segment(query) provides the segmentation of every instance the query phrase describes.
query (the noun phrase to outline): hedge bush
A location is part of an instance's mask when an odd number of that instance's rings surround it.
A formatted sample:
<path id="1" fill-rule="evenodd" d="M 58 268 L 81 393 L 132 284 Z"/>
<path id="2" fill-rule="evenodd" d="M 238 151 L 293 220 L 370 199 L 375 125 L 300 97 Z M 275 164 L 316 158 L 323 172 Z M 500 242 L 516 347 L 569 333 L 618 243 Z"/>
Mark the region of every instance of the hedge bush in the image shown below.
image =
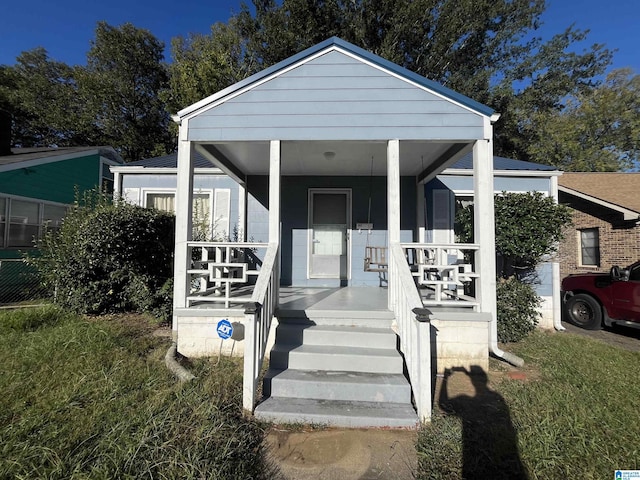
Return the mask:
<path id="1" fill-rule="evenodd" d="M 538 309 L 541 302 L 532 285 L 522 282 L 515 277 L 505 279 L 499 279 L 497 283 L 497 325 L 498 341 L 503 342 L 516 342 L 520 341 L 533 331 L 538 323 L 540 316 Z"/>
<path id="2" fill-rule="evenodd" d="M 59 231 L 48 231 L 37 244 L 42 256 L 31 260 L 39 267 L 45 285 L 53 295 L 56 303 L 75 312 L 97 314 L 128 311 L 149 312 L 166 321 L 171 313 L 174 236 L 174 216 L 160 211 L 138 207 L 122 201 L 114 202 L 107 196 L 91 191 L 74 204 L 64 219 Z"/>

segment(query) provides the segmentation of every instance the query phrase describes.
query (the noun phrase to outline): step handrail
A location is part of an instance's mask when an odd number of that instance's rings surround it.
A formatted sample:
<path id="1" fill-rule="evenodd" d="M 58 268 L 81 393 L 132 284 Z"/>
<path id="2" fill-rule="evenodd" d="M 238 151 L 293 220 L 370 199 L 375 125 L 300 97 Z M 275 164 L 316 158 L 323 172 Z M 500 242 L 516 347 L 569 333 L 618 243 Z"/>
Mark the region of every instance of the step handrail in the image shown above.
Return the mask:
<path id="1" fill-rule="evenodd" d="M 274 314 L 278 306 L 279 292 L 279 243 L 269 243 L 255 287 L 250 302 L 245 305 L 245 345 L 243 375 L 243 409 L 249 413 L 253 413 L 256 401 L 257 386 L 266 352 L 266 346 Z"/>
<path id="2" fill-rule="evenodd" d="M 429 311 L 424 308 L 409 266 L 400 243 L 390 243 L 389 268 L 388 285 L 390 298 L 389 305 L 396 317 L 397 329 L 400 340 L 400 349 L 404 356 L 411 385 L 418 417 L 423 422 L 429 421 L 431 417 L 432 404 L 431 389 L 431 336 L 429 318 Z"/>

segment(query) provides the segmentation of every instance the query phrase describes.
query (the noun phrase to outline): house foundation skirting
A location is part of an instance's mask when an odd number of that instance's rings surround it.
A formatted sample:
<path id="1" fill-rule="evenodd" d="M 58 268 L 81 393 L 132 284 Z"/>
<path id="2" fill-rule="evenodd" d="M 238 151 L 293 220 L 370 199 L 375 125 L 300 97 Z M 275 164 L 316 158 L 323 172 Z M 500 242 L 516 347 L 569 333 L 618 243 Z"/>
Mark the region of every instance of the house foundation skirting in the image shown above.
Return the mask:
<path id="1" fill-rule="evenodd" d="M 466 314 L 448 314 L 440 316 L 434 313 L 431 320 L 431 354 L 432 368 L 439 374 L 452 369 L 465 369 L 469 371 L 471 367 L 479 367 L 488 372 L 489 332 L 491 315 L 473 312 Z"/>
<path id="2" fill-rule="evenodd" d="M 476 312 L 435 312 L 431 316 L 431 361 L 436 373 L 443 373 L 446 369 L 463 368 L 469 370 L 472 365 L 488 371 L 489 333 L 490 315 Z M 209 309 L 181 309 L 176 312 L 177 328 L 175 332 L 178 353 L 191 358 L 214 357 L 220 354 L 243 357 L 244 353 L 244 331 L 245 315 L 242 309 L 219 310 Z M 223 340 L 217 332 L 218 323 L 226 319 L 233 327 L 233 337 Z M 275 331 L 278 324 L 277 319 L 274 318 L 267 345 L 267 357 L 274 343 Z"/>

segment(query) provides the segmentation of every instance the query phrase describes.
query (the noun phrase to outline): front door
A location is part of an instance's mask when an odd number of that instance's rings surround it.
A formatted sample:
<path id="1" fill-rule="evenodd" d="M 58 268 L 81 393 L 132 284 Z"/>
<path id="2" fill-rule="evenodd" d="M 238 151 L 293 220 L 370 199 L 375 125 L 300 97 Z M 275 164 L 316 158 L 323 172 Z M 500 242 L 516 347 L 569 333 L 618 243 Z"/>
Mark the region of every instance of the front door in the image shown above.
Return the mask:
<path id="1" fill-rule="evenodd" d="M 347 280 L 349 269 L 349 233 L 351 210 L 351 190 L 339 189 L 310 189 L 309 194 L 309 237 L 310 241 L 309 252 L 309 278 L 325 278 Z"/>

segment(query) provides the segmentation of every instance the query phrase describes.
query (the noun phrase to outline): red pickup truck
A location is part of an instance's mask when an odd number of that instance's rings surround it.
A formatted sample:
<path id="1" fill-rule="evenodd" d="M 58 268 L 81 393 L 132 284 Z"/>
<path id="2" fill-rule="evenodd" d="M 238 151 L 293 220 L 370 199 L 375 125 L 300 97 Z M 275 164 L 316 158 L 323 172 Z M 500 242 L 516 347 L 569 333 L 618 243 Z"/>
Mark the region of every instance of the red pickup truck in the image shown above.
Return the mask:
<path id="1" fill-rule="evenodd" d="M 608 327 L 615 323 L 640 328 L 640 261 L 624 269 L 614 266 L 609 273 L 578 274 L 569 276 L 563 279 L 562 284 L 563 313 L 566 320 L 580 327 L 593 330 L 600 329 L 603 323 Z"/>

